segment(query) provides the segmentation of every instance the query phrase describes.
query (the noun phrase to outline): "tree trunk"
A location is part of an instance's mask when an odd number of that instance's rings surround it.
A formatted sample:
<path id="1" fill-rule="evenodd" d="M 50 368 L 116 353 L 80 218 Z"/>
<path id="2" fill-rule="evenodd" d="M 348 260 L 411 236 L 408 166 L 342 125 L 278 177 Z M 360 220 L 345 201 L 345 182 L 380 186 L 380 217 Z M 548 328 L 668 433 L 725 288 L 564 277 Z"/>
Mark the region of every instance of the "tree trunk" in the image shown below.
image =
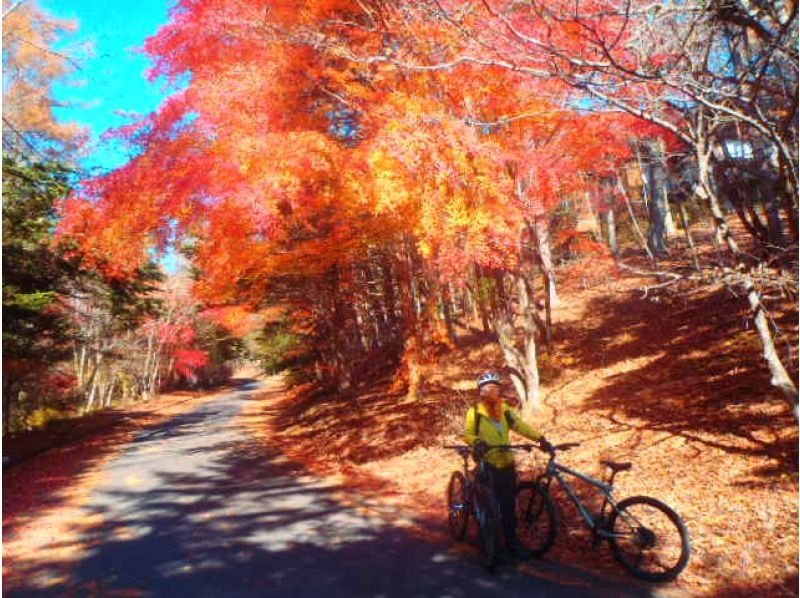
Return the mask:
<path id="1" fill-rule="evenodd" d="M 411 258 L 411 248 L 409 239 L 404 239 L 403 246 L 397 257 L 398 289 L 402 313 L 402 323 L 403 353 L 401 361 L 401 372 L 397 382 L 406 382 L 406 400 L 416 400 L 419 396 L 421 377 L 420 373 L 421 345 L 421 335 L 419 317 L 419 305 L 416 295 L 413 269 L 413 262 Z"/>
<path id="2" fill-rule="evenodd" d="M 342 280 L 340 268 L 335 265 L 330 273 L 330 279 L 329 290 L 333 316 L 330 322 L 332 337 L 336 383 L 336 389 L 338 393 L 347 393 L 353 386 L 353 362 L 349 351 L 352 332 L 358 335 L 359 331 L 353 331 L 352 327 L 355 323 L 355 315 L 347 312 L 348 308 L 352 310 L 354 306 L 346 304 L 343 300 Z"/>
<path id="3" fill-rule="evenodd" d="M 105 394 L 105 397 L 103 401 L 103 407 L 107 408 L 111 406 L 111 403 L 117 380 L 116 378 L 112 378 L 111 384 L 109 385 L 107 390 Z"/>
<path id="4" fill-rule="evenodd" d="M 384 303 L 386 311 L 386 320 L 388 328 L 392 332 L 392 336 L 396 335 L 398 326 L 396 281 L 397 282 L 396 268 L 393 267 L 390 255 L 387 251 L 382 257 L 382 262 L 380 266 L 382 273 L 382 280 L 384 284 L 384 293 L 385 299 Z"/>
<path id="5" fill-rule="evenodd" d="M 780 246 L 784 246 L 784 236 L 782 223 L 780 215 L 780 210 L 779 199 L 774 195 L 769 192 L 763 200 L 764 209 L 767 216 L 768 240 L 771 245 Z"/>
<path id="6" fill-rule="evenodd" d="M 492 318 L 491 322 L 496 334 L 506 364 L 513 373 L 511 376 L 512 383 L 523 406 L 528 404 L 528 391 L 525 373 L 524 354 L 517 349 L 515 340 L 514 327 L 508 314 L 495 314 Z"/>
<path id="7" fill-rule="evenodd" d="M 531 286 L 524 276 L 517 276 L 517 285 L 522 313 L 523 335 L 523 371 L 527 393 L 526 399 L 523 403 L 523 412 L 529 413 L 541 408 L 540 397 L 540 381 L 538 369 L 538 361 L 536 341 L 536 307 L 533 301 L 533 297 L 530 292 Z"/>
<path id="8" fill-rule="evenodd" d="M 780 391 L 793 408 L 796 416 L 800 417 L 798 410 L 798 391 L 793 380 L 786 370 L 777 353 L 767 317 L 758 292 L 755 287 L 753 280 L 749 275 L 744 275 L 742 285 L 746 295 L 753 315 L 755 326 L 760 338 L 763 349 L 763 356 L 768 365 L 771 375 L 771 384 Z"/>
<path id="9" fill-rule="evenodd" d="M 536 245 L 538 262 L 543 274 L 544 281 L 546 292 L 546 297 L 549 301 L 549 307 L 557 307 L 558 302 L 555 270 L 553 264 L 550 243 L 550 238 L 549 223 L 544 215 L 535 219 L 533 223 L 533 229 Z M 548 320 L 549 318 L 549 308 L 548 310 Z"/>
<path id="10" fill-rule="evenodd" d="M 515 336 L 515 330 L 512 322 L 513 314 L 495 314 L 492 318 L 492 324 L 497 336 L 506 364 L 515 374 L 510 377 L 520 399 L 523 412 L 528 415 L 533 411 L 540 409 L 540 386 L 535 335 L 536 326 L 530 317 L 523 315 L 523 330 L 522 349 L 518 348 Z M 526 283 L 518 276 L 518 285 L 521 289 Z M 522 289 L 523 296 L 527 296 L 527 292 Z"/>
<path id="11" fill-rule="evenodd" d="M 441 293 L 441 315 L 445 324 L 448 343 L 452 348 L 457 344 L 457 337 L 454 319 L 454 303 L 452 299 L 453 295 L 452 290 L 449 285 L 442 285 L 440 289 Z"/>
<path id="12" fill-rule="evenodd" d="M 625 202 L 631 221 L 632 226 L 634 230 L 635 236 L 640 247 L 651 261 L 653 261 L 654 257 L 643 234 L 630 201 L 627 191 L 624 187 L 618 176 L 617 178 L 617 186 Z"/>
<path id="13" fill-rule="evenodd" d="M 659 148 L 657 156 L 658 161 L 655 167 L 653 179 L 654 185 L 653 189 L 654 195 L 654 199 L 653 203 L 659 204 L 659 210 L 663 215 L 664 228 L 667 236 L 671 236 L 675 235 L 677 231 L 669 204 L 669 181 L 667 168 L 665 162 L 663 144 Z"/>
<path id="14" fill-rule="evenodd" d="M 695 270 L 700 271 L 700 266 L 698 254 L 689 227 L 689 220 L 685 206 L 685 202 L 681 201 L 678 205 L 678 210 L 680 221 L 686 237 L 687 243 L 691 253 Z"/>
<path id="15" fill-rule="evenodd" d="M 648 231 L 648 245 L 653 255 L 658 256 L 664 255 L 668 253 L 667 239 L 667 220 L 669 212 L 665 197 L 660 191 L 656 182 L 655 169 L 652 165 L 645 167 L 646 177 L 646 193 L 649 198 L 648 206 L 650 227 Z"/>
<path id="16" fill-rule="evenodd" d="M 519 268 L 513 279 L 519 314 L 515 312 L 514 306 L 508 301 L 499 301 L 493 311 L 492 324 L 496 332 L 507 366 L 519 375 L 512 380 L 522 403 L 522 411 L 527 414 L 541 408 L 536 333 L 539 326 L 532 289 L 534 254 L 532 244 L 536 235 L 531 224 L 527 222 L 520 232 L 520 250 Z M 522 349 L 517 347 L 514 323 L 516 314 L 520 316 L 522 327 Z M 503 287 L 503 282 L 500 278 L 498 286 Z"/>
<path id="17" fill-rule="evenodd" d="M 736 213 L 740 221 L 749 234 L 759 243 L 762 243 L 766 241 L 767 231 L 763 226 L 759 227 L 761 224 L 757 217 L 752 220 L 745 212 L 744 206 L 737 202 L 735 208 Z M 751 218 L 753 214 L 752 208 L 750 208 Z"/>
<path id="18" fill-rule="evenodd" d="M 486 283 L 489 279 L 485 277 L 482 268 L 476 265 L 474 270 L 475 276 L 475 298 L 479 310 L 483 333 L 487 333 L 491 330 L 490 313 L 490 302 L 487 296 L 488 291 L 488 287 Z"/>
<path id="19" fill-rule="evenodd" d="M 779 196 L 782 210 L 787 221 L 788 221 L 793 241 L 798 242 L 800 235 L 798 227 L 798 213 L 795 194 L 791 191 L 788 181 L 784 181 L 784 186 L 780 191 Z"/>
<path id="20" fill-rule="evenodd" d="M 608 243 L 609 248 L 615 257 L 619 257 L 619 248 L 617 240 L 615 217 L 614 210 L 609 206 L 608 206 L 605 213 L 606 226 Z"/>
<path id="21" fill-rule="evenodd" d="M 356 299 L 352 305 L 355 317 L 356 337 L 358 338 L 361 349 L 363 353 L 367 353 L 371 347 L 371 342 L 368 335 L 369 335 L 368 325 L 365 316 L 367 312 L 362 306 L 360 302 Z"/>

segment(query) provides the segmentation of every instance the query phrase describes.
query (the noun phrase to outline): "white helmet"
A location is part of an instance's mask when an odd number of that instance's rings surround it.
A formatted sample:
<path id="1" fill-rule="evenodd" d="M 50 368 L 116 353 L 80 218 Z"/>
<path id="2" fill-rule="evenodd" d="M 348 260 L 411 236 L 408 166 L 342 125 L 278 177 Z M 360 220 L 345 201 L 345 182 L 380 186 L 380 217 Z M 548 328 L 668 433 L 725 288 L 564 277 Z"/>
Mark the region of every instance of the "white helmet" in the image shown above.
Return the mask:
<path id="1" fill-rule="evenodd" d="M 490 372 L 486 372 L 480 375 L 477 381 L 477 385 L 479 389 L 488 384 L 494 384 L 501 385 L 501 380 L 499 374 L 495 372 L 491 371 Z"/>

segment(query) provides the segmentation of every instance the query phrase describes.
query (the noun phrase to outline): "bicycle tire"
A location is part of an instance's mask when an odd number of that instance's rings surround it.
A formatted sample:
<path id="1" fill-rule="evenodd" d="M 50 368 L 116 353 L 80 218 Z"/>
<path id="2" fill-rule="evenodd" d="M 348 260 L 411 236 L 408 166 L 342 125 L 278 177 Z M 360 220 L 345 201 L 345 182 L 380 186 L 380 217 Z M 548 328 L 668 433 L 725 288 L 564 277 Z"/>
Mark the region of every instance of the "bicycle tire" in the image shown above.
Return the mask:
<path id="1" fill-rule="evenodd" d="M 481 507 L 477 517 L 478 525 L 478 540 L 481 562 L 484 568 L 490 573 L 494 573 L 499 562 L 501 554 L 502 530 L 499 508 L 493 494 L 484 490 Z"/>
<path id="2" fill-rule="evenodd" d="M 461 471 L 453 471 L 448 485 L 447 494 L 448 524 L 452 535 L 455 540 L 460 541 L 464 540 L 468 526 L 470 507 L 466 493 L 466 482 L 465 477 Z"/>
<path id="3" fill-rule="evenodd" d="M 540 557 L 547 553 L 555 543 L 558 532 L 559 522 L 555 504 L 549 493 L 540 485 L 533 482 L 525 482 L 518 485 L 515 491 L 515 509 L 517 520 L 517 539 L 536 557 Z M 547 526 L 543 531 L 543 524 Z"/>
<path id="4" fill-rule="evenodd" d="M 627 498 L 616 505 L 613 509 L 608 521 L 608 529 L 613 535 L 609 539 L 613 553 L 618 562 L 638 578 L 654 582 L 674 580 L 681 573 L 688 563 L 691 551 L 689 535 L 685 524 L 678 514 L 663 502 L 649 496 L 636 496 Z M 665 533 L 666 528 L 673 536 L 672 540 L 680 539 L 680 548 L 674 563 L 666 566 L 656 559 L 663 571 L 650 571 L 642 568 L 642 554 L 644 550 L 651 550 L 657 546 L 668 547 L 663 540 L 671 540 Z M 665 516 L 667 521 L 673 528 L 661 521 L 660 529 L 656 530 L 642 524 L 632 510 L 637 506 L 645 506 Z M 631 538 L 634 548 L 639 548 L 639 556 L 635 562 L 630 558 L 626 550 L 627 543 L 621 542 L 622 538 Z"/>

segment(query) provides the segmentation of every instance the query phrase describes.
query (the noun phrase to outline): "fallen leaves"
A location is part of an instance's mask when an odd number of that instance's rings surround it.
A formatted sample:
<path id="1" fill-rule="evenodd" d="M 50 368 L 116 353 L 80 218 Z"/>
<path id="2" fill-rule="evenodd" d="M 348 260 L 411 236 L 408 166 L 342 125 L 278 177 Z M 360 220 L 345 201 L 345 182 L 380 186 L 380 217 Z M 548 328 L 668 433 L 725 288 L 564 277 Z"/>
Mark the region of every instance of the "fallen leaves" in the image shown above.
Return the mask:
<path id="1" fill-rule="evenodd" d="M 693 335 L 674 326 L 640 325 L 635 330 L 615 320 L 646 322 L 659 310 L 646 302 L 629 302 L 623 287 L 635 288 L 637 282 L 622 280 L 613 296 L 602 288 L 568 295 L 557 313 L 559 330 L 576 333 L 569 345 L 556 345 L 564 372 L 544 393 L 546 406 L 536 417 L 548 437 L 582 444 L 562 458 L 567 465 L 602 478 L 608 473 L 597 462 L 602 458 L 633 461 L 634 469 L 615 478 L 619 498 L 642 493 L 663 500 L 685 518 L 694 550 L 688 567 L 677 581 L 659 588 L 660 592 L 710 596 L 797 596 L 798 529 L 797 423 L 784 404 L 762 396 L 758 368 L 743 368 L 736 373 L 737 394 L 702 385 L 702 380 L 727 354 L 714 343 L 726 335 L 710 336 L 696 324 L 705 320 L 708 298 L 700 297 L 697 306 L 683 306 Z M 373 387 L 359 398 L 365 412 L 363 419 L 335 418 L 337 397 L 321 397 L 305 404 L 304 388 L 282 395 L 263 395 L 253 403 L 249 427 L 313 471 L 323 474 L 336 472 L 351 491 L 366 493 L 373 502 L 404 510 L 415 521 L 444 522 L 443 494 L 450 471 L 460 468 L 460 460 L 438 446 L 460 438 L 449 435 L 460 426 L 444 420 L 425 437 L 431 446 L 420 446 L 420 434 L 407 446 L 404 433 L 388 434 L 387 422 L 405 418 L 411 424 L 429 409 L 455 419 L 462 416 L 449 408 L 452 396 L 427 392 L 414 405 L 394 405 L 392 397 Z M 559 541 L 543 563 L 567 564 L 619 579 L 629 579 L 604 546 L 587 558 L 589 536 L 574 507 L 559 490 L 557 496 L 562 524 Z M 443 367 L 430 366 L 423 378 L 436 381 L 437 387 L 456 388 L 496 352 L 489 344 L 444 356 Z M 351 454 L 360 458 L 357 462 L 337 450 L 337 438 L 356 445 Z M 589 350 L 600 338 L 612 350 L 605 354 Z M 688 361 L 665 364 L 678 350 Z M 367 426 L 368 434 L 353 434 L 353 425 Z M 611 304 L 602 313 L 594 307 L 600 299 Z M 385 446 L 383 451 L 371 451 L 376 441 Z M 291 418 L 284 415 L 293 406 Z"/>

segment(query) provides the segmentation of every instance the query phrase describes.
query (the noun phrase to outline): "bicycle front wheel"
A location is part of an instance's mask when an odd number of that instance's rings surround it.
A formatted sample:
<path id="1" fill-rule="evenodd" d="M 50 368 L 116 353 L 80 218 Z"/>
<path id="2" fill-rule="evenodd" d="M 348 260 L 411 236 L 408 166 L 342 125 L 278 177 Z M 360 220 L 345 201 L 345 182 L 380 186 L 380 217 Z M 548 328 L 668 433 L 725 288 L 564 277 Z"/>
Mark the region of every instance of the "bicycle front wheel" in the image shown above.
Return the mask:
<path id="1" fill-rule="evenodd" d="M 448 486 L 447 495 L 448 521 L 449 527 L 452 535 L 456 540 L 460 541 L 464 539 L 467 528 L 469 516 L 469 504 L 467 494 L 465 476 L 459 471 L 455 471 L 451 476 Z"/>
<path id="2" fill-rule="evenodd" d="M 533 555 L 539 557 L 545 554 L 554 544 L 558 530 L 558 520 L 555 505 L 549 493 L 539 485 L 532 482 L 527 482 L 519 485 L 515 492 L 515 504 L 517 523 L 517 538 Z"/>
<path id="3" fill-rule="evenodd" d="M 610 544 L 615 558 L 636 577 L 650 581 L 667 581 L 675 579 L 686 566 L 690 555 L 690 543 L 688 531 L 684 523 L 675 511 L 659 500 L 645 496 L 634 496 L 621 501 L 611 513 L 608 524 Z"/>
<path id="4" fill-rule="evenodd" d="M 488 496 L 483 496 L 476 514 L 478 523 L 478 541 L 482 565 L 491 573 L 495 570 L 500 558 L 502 547 L 502 531 L 499 507 L 492 494 L 488 492 Z"/>

